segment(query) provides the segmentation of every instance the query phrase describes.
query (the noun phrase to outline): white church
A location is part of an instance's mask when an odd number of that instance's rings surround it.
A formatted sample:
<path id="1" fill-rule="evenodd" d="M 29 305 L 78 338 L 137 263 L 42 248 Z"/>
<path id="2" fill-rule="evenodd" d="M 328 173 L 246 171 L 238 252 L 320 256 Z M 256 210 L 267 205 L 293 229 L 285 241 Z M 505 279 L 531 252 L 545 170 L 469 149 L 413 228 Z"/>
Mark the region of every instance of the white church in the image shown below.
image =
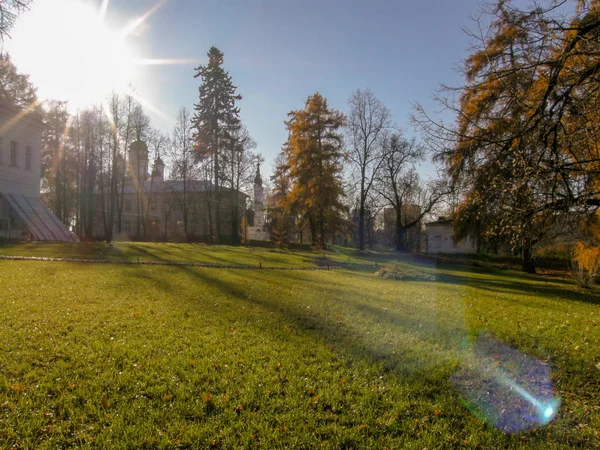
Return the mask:
<path id="1" fill-rule="evenodd" d="M 43 203 L 40 198 L 41 158 L 41 141 L 44 125 L 40 116 L 33 111 L 17 108 L 5 100 L 0 100 L 0 239 L 75 242 L 77 238 Z"/>
<path id="2" fill-rule="evenodd" d="M 248 226 L 248 236 L 250 240 L 259 241 L 270 241 L 270 234 L 265 225 L 265 195 L 260 172 L 260 165 L 257 163 L 257 170 L 254 182 L 254 198 L 253 207 L 254 217 L 253 226 Z"/>

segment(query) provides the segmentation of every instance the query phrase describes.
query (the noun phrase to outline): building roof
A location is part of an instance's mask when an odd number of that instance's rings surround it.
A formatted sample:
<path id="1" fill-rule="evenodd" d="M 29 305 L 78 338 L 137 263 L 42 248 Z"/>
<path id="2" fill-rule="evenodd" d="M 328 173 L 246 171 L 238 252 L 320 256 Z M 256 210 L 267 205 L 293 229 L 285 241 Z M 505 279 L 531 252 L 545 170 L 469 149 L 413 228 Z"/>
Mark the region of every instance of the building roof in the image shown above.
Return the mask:
<path id="1" fill-rule="evenodd" d="M 453 225 L 453 221 L 452 220 L 445 217 L 440 217 L 435 221 L 425 223 L 426 226 L 445 225 Z"/>
<path id="2" fill-rule="evenodd" d="M 18 116 L 22 120 L 28 120 L 31 124 L 41 128 L 45 128 L 46 126 L 43 121 L 42 115 L 38 112 L 30 108 L 24 108 L 17 105 L 5 98 L 0 98 L 0 108 L 5 110 L 11 115 Z"/>
<path id="3" fill-rule="evenodd" d="M 153 180 L 149 179 L 144 182 L 142 191 L 146 193 L 177 192 L 183 192 L 184 188 L 183 180 L 162 180 L 154 178 Z M 209 180 L 187 180 L 187 192 L 208 192 L 214 190 L 214 186 Z M 124 190 L 124 194 L 133 194 L 137 193 L 137 189 L 135 185 L 131 183 L 126 183 Z M 226 192 L 231 191 L 231 189 L 221 187 L 221 191 Z M 240 194 L 245 196 L 247 195 L 240 192 Z"/>

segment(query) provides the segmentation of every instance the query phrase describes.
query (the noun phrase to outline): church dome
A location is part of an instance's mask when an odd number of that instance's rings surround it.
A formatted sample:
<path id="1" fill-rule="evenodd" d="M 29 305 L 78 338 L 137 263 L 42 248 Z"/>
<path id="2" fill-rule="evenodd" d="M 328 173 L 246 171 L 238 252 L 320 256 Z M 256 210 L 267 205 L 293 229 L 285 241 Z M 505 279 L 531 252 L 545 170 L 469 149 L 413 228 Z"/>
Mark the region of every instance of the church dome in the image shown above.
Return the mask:
<path id="1" fill-rule="evenodd" d="M 136 159 L 143 160 L 148 160 L 148 146 L 144 142 L 140 140 L 135 140 L 137 141 L 132 142 L 129 148 L 129 153 L 135 155 Z"/>

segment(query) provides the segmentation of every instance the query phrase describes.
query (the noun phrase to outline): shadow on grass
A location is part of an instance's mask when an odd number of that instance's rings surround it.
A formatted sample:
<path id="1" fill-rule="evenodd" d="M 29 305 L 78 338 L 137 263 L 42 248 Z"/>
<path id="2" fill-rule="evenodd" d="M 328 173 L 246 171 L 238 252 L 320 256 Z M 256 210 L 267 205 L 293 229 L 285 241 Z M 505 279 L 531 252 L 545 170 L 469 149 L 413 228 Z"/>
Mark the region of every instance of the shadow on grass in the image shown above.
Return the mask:
<path id="1" fill-rule="evenodd" d="M 437 260 L 429 257 L 405 255 L 396 261 L 400 264 L 411 264 L 411 270 L 421 270 L 436 275 L 440 282 L 447 284 L 466 286 L 494 293 L 521 294 L 531 297 L 543 297 L 564 303 L 573 301 L 596 305 L 600 305 L 600 292 L 597 288 L 585 289 L 579 288 L 574 282 L 566 279 L 537 274 L 528 274 L 510 270 L 503 270 Z M 377 268 L 368 266 L 350 265 L 347 269 L 357 273 L 373 274 Z M 523 301 L 523 305 L 528 301 L 539 302 L 539 300 L 529 298 Z"/>
<path id="2" fill-rule="evenodd" d="M 407 312 L 386 311 L 375 294 L 361 294 L 360 298 L 351 298 L 344 295 L 344 287 L 334 283 L 310 281 L 310 277 L 287 271 L 277 273 L 277 280 L 262 278 L 260 271 L 232 272 L 225 282 L 221 272 L 185 267 L 179 267 L 173 270 L 183 271 L 193 281 L 190 286 L 210 286 L 236 302 L 241 311 L 241 306 L 253 305 L 265 313 L 276 317 L 281 327 L 260 330 L 273 333 L 273 337 L 280 338 L 283 327 L 290 326 L 310 338 L 323 341 L 335 351 L 341 351 L 357 360 L 364 360 L 380 364 L 383 371 L 391 371 L 404 376 L 416 376 L 420 379 L 440 380 L 440 370 L 443 374 L 443 380 L 448 380 L 466 336 L 464 317 L 449 318 L 430 304 Z M 327 286 L 330 305 L 324 305 L 318 297 L 304 302 L 300 299 L 285 301 L 288 296 L 287 288 L 301 282 L 319 296 Z M 176 292 L 177 288 L 159 273 L 151 279 L 160 290 Z M 270 295 L 262 295 L 251 288 L 257 283 L 277 281 Z M 137 271 L 132 275 L 148 281 L 148 277 Z M 343 311 L 341 315 L 335 311 Z"/>
<path id="3" fill-rule="evenodd" d="M 521 301 L 513 300 L 526 305 L 530 302 L 540 303 L 539 297 L 558 302 L 563 306 L 565 302 L 579 302 L 596 305 L 600 305 L 600 293 L 595 289 L 590 289 L 586 291 L 580 290 L 575 284 L 562 280 L 546 279 L 540 276 L 513 273 L 507 274 L 485 271 L 477 271 L 477 277 L 452 273 L 445 273 L 437 275 L 442 283 L 468 286 L 490 292 L 521 295 L 529 296 Z M 511 300 L 506 296 L 505 300 Z M 453 267 L 452 271 L 457 272 Z"/>

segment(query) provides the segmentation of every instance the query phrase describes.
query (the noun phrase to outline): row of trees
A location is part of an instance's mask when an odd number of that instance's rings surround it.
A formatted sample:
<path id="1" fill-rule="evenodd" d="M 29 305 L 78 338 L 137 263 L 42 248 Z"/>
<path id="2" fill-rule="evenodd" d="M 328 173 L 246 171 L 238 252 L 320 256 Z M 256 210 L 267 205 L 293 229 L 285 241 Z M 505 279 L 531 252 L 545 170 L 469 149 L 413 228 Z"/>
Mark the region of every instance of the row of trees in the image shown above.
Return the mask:
<path id="1" fill-rule="evenodd" d="M 126 182 L 135 181 L 137 188 L 137 212 L 147 217 L 152 190 L 144 193 L 143 180 L 128 180 L 128 148 L 135 141 L 147 142 L 154 157 L 165 156 L 171 167 L 171 177 L 182 181 L 183 191 L 176 196 L 187 237 L 189 227 L 191 202 L 189 188 L 199 179 L 210 180 L 212 184 L 206 207 L 206 217 L 214 242 L 220 242 L 222 190 L 249 190 L 253 164 L 260 158 L 251 151 L 257 146 L 241 123 L 237 103 L 241 98 L 232 82 L 231 76 L 223 69 L 223 53 L 213 46 L 208 53 L 208 63 L 195 68 L 195 77 L 200 79 L 199 95 L 192 118 L 187 108 L 179 110 L 171 138 L 152 127 L 140 104 L 130 96 L 112 95 L 106 105 L 93 106 L 70 117 L 65 102 L 52 101 L 40 109 L 28 76 L 18 73 L 6 55 L 2 56 L 3 79 L 1 95 L 21 107 L 33 107 L 43 114 L 48 127 L 43 137 L 43 190 L 51 207 L 62 221 L 71 225 L 82 238 L 92 238 L 95 209 L 99 206 L 93 193 L 99 193 L 106 240 L 113 240 L 113 233 L 121 231 Z M 398 249 L 404 249 L 406 230 L 418 223 L 439 199 L 442 192 L 421 184 L 413 165 L 424 157 L 423 149 L 414 142 L 406 139 L 392 127 L 389 110 L 369 91 L 358 91 L 349 98 L 350 114 L 347 118 L 339 112 L 328 108 L 326 100 L 318 94 L 309 98 L 305 109 L 291 112 L 286 125 L 290 135 L 278 160 L 275 175 L 274 210 L 280 213 L 274 220 L 280 231 L 287 235 L 292 226 L 309 230 L 313 243 L 325 244 L 325 235 L 342 226 L 349 203 L 358 211 L 358 239 L 360 248 L 365 249 L 365 223 L 375 210 L 387 205 L 396 209 Z M 30 2 L 15 0 L 2 5 L 4 23 L 0 23 L 2 36 L 6 35 L 16 16 Z M 236 195 L 231 213 L 231 235 L 238 238 L 241 223 Z M 408 202 L 422 204 L 420 216 L 407 221 L 402 212 Z M 147 220 L 137 220 L 137 236 L 146 236 Z M 345 189 L 342 173 L 349 166 L 345 162 L 351 163 Z"/>
<path id="2" fill-rule="evenodd" d="M 422 218 L 432 210 L 448 193 L 447 187 L 440 181 L 421 183 L 415 167 L 425 156 L 425 150 L 413 140 L 409 140 L 392 124 L 390 110 L 369 90 L 358 90 L 349 97 L 349 116 L 329 107 L 325 98 L 318 92 L 307 99 L 304 109 L 290 112 L 286 123 L 288 138 L 278 157 L 272 181 L 274 186 L 271 206 L 272 226 L 278 241 L 296 229 L 302 241 L 304 230 L 309 232 L 312 243 L 325 247 L 327 234 L 333 235 L 344 223 L 350 205 L 358 213 L 358 248 L 365 250 L 367 221 L 380 209 L 391 206 L 396 212 L 396 245 L 399 250 L 405 250 L 407 230 L 421 223 Z M 408 206 L 416 205 L 418 213 L 410 216 L 406 213 Z"/>
<path id="3" fill-rule="evenodd" d="M 351 206 L 355 211 L 358 219 L 358 248 L 365 250 L 367 221 L 384 207 L 392 207 L 396 214 L 396 247 L 405 251 L 407 230 L 421 223 L 422 218 L 432 210 L 448 193 L 447 187 L 439 181 L 424 183 L 420 180 L 415 167 L 425 156 L 424 148 L 414 140 L 408 139 L 392 124 L 390 110 L 369 90 L 356 90 L 348 100 L 350 112 L 347 116 L 329 107 L 325 98 L 318 92 L 307 99 L 304 109 L 289 112 L 286 123 L 288 138 L 277 159 L 273 177 L 273 194 L 270 208 L 273 232 L 278 242 L 296 230 L 302 242 L 304 234 L 310 234 L 312 243 L 325 247 L 327 234 L 332 235 L 348 222 L 345 218 Z M 409 205 L 416 205 L 418 213 L 411 216 L 406 214 Z"/>
<path id="4" fill-rule="evenodd" d="M 44 112 L 46 127 L 42 137 L 42 191 L 55 214 L 65 223 L 71 225 L 76 233 L 83 239 L 92 239 L 96 210 L 101 211 L 101 220 L 106 240 L 110 241 L 114 238 L 113 233 L 122 231 L 125 186 L 129 179 L 127 151 L 132 143 L 139 140 L 149 142 L 157 155 L 166 139 L 159 132 L 151 127 L 150 122 L 141 105 L 130 96 L 120 96 L 114 93 L 105 105 L 93 106 L 70 116 L 65 102 L 53 101 L 47 103 Z M 138 204 L 142 200 L 138 194 Z"/>
<path id="5" fill-rule="evenodd" d="M 236 94 L 229 74 L 222 69 L 223 54 L 214 47 L 209 50 L 209 64 L 194 69 L 201 82 L 194 116 L 184 107 L 176 115 L 175 127 L 170 137 L 153 127 L 141 104 L 130 95 L 112 94 L 104 104 L 91 106 L 73 115 L 69 113 L 66 102 L 48 100 L 43 106 L 37 101 L 36 92 L 27 75 L 19 73 L 7 54 L 0 55 L 0 97 L 21 108 L 33 109 L 42 116 L 46 126 L 42 136 L 42 191 L 47 202 L 60 220 L 71 226 L 82 239 L 92 239 L 96 210 L 101 211 L 101 220 L 106 241 L 114 240 L 114 233 L 122 232 L 126 184 L 135 185 L 137 194 L 138 229 L 133 231 L 141 238 L 147 235 L 149 206 L 153 192 L 152 182 L 144 188 L 145 174 L 130 175 L 129 149 L 134 142 L 142 141 L 149 147 L 151 161 L 160 157 L 166 160 L 170 168 L 170 178 L 183 182 L 183 192 L 173 193 L 176 205 L 168 205 L 181 211 L 186 237 L 188 233 L 191 204 L 190 191 L 199 180 L 210 180 L 206 208 L 208 224 L 214 242 L 219 242 L 222 227 L 231 226 L 233 239 L 238 238 L 241 219 L 239 211 L 245 209 L 245 205 L 238 205 L 239 197 L 235 195 L 231 210 L 231 225 L 220 224 L 221 196 L 223 189 L 248 192 L 251 187 L 252 166 L 260 159 L 252 150 L 257 146 L 239 119 L 239 109 L 234 105 L 241 97 Z M 136 145 L 137 151 L 145 151 L 144 145 Z"/>
<path id="6" fill-rule="evenodd" d="M 123 198 L 125 185 L 128 180 L 128 149 L 131 143 L 137 140 L 147 141 L 153 149 L 154 154 L 159 154 L 170 141 L 152 126 L 141 105 L 132 97 L 113 94 L 105 104 L 92 106 L 73 115 L 69 113 L 66 102 L 51 100 L 42 105 L 38 101 L 35 89 L 27 75 L 19 73 L 8 55 L 4 54 L 0 57 L 0 97 L 20 108 L 29 108 L 41 115 L 46 126 L 42 134 L 42 192 L 48 204 L 60 220 L 73 227 L 74 231 L 83 239 L 92 239 L 96 208 L 101 211 L 101 219 L 106 239 L 112 240 L 114 231 L 120 231 L 124 204 Z M 112 225 L 117 224 L 117 230 Z"/>
<path id="7" fill-rule="evenodd" d="M 509 0 L 499 0 L 487 9 L 487 17 L 477 26 L 481 34 L 473 34 L 474 52 L 465 60 L 465 86 L 447 90 L 441 101 L 457 118 L 455 126 L 436 122 L 419 106 L 415 118 L 450 181 L 449 187 L 440 181 L 421 183 L 414 166 L 425 157 L 423 146 L 404 137 L 392 124 L 390 111 L 369 91 L 357 91 L 350 97 L 348 115 L 330 108 L 320 93 L 309 97 L 303 109 L 291 112 L 286 123 L 288 138 L 275 164 L 271 213 L 275 234 L 285 236 L 293 229 L 310 232 L 312 242 L 325 246 L 326 236 L 339 228 L 350 205 L 358 212 L 358 247 L 365 248 L 365 222 L 377 207 L 390 206 L 397 212 L 397 248 L 403 249 L 407 229 L 414 225 L 450 192 L 459 200 L 456 210 L 457 237 L 476 234 L 488 249 L 506 245 L 522 254 L 524 270 L 533 271 L 533 248 L 559 225 L 594 225 L 600 203 L 600 158 L 597 146 L 600 43 L 600 1 L 592 0 L 534 2 L 530 9 L 516 8 Z M 222 67 L 223 53 L 211 47 L 207 65 L 195 69 L 201 84 L 193 118 L 183 110 L 173 139 L 157 138 L 133 99 L 113 97 L 107 107 L 95 107 L 70 119 L 63 104 L 56 102 L 47 107 L 49 130 L 44 136 L 45 182 L 59 218 L 77 223 L 78 231 L 85 235 L 89 192 L 96 188 L 105 193 L 105 226 L 110 239 L 110 225 L 121 212 L 128 142 L 143 135 L 157 149 L 167 141 L 176 176 L 186 179 L 197 177 L 210 179 L 214 188 L 209 215 L 215 241 L 219 242 L 221 190 L 239 189 L 247 182 L 254 144 L 239 120 L 238 95 L 229 75 Z M 34 104 L 34 92 L 18 73 L 2 83 L 2 95 L 25 107 Z M 420 204 L 420 217 L 408 219 L 402 215 L 407 204 Z M 239 229 L 238 207 L 231 224 L 232 231 Z"/>

